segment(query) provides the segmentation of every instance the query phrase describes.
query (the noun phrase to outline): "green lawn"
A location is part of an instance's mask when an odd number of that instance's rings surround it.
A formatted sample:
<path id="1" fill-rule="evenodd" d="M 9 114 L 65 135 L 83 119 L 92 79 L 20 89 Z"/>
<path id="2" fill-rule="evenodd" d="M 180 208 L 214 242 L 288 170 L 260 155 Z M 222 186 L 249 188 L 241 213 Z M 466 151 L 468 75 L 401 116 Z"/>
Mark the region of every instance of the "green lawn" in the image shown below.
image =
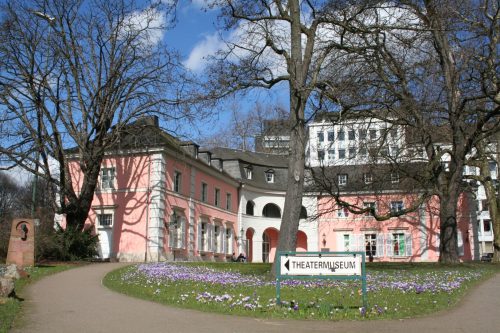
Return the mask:
<path id="1" fill-rule="evenodd" d="M 15 291 L 17 295 L 21 295 L 23 290 L 27 285 L 36 281 L 46 276 L 66 270 L 75 266 L 76 265 L 41 265 L 25 269 L 30 274 L 30 278 L 24 278 L 16 281 Z M 22 299 L 9 298 L 5 304 L 0 304 L 0 333 L 5 333 L 11 328 L 14 321 L 19 312 L 21 311 L 23 302 Z"/>
<path id="2" fill-rule="evenodd" d="M 104 280 L 104 284 L 111 289 L 133 296 L 179 307 L 229 314 L 269 318 L 287 318 L 329 320 L 358 319 L 390 319 L 414 317 L 442 310 L 454 306 L 470 288 L 500 271 L 500 265 L 474 263 L 455 265 L 442 265 L 426 263 L 414 264 L 367 263 L 368 307 L 363 307 L 361 293 L 361 283 L 357 281 L 326 281 L 312 280 L 288 281 L 281 289 L 282 304 L 276 304 L 275 282 L 270 278 L 270 264 L 212 263 L 156 263 L 128 266 L 108 274 Z"/>

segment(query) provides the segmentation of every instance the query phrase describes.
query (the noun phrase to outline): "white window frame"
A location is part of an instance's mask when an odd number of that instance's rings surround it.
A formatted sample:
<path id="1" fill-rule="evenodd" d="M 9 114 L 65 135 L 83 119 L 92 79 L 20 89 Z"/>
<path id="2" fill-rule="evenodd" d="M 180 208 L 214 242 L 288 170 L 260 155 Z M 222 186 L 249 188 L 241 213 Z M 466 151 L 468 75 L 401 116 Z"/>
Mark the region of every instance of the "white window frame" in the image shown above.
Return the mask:
<path id="1" fill-rule="evenodd" d="M 338 150 L 338 158 L 339 160 L 346 159 L 346 150 L 343 148 L 339 149 Z"/>
<path id="2" fill-rule="evenodd" d="M 185 216 L 181 213 L 176 211 L 176 212 L 171 214 L 169 224 L 169 245 L 171 249 L 185 249 L 185 235 L 186 237 L 185 229 L 186 221 Z M 174 216 L 177 219 L 174 222 Z"/>
<path id="3" fill-rule="evenodd" d="M 101 168 L 101 189 L 104 190 L 111 190 L 115 188 L 116 171 L 115 167 L 105 167 Z"/>
<path id="4" fill-rule="evenodd" d="M 173 191 L 179 193 L 182 191 L 182 173 L 178 171 L 174 171 L 173 187 Z"/>
<path id="5" fill-rule="evenodd" d="M 391 180 L 391 183 L 398 183 L 400 182 L 400 178 L 399 173 L 395 172 L 391 172 L 390 176 Z"/>
<path id="6" fill-rule="evenodd" d="M 220 192 L 221 192 L 219 188 L 215 188 L 214 191 L 214 205 L 218 207 L 222 206 L 221 205 L 221 201 Z"/>
<path id="7" fill-rule="evenodd" d="M 226 210 L 230 211 L 232 208 L 232 194 L 230 193 L 226 193 Z"/>
<path id="8" fill-rule="evenodd" d="M 265 174 L 266 182 L 269 183 L 274 183 L 274 171 L 266 171 Z"/>
<path id="9" fill-rule="evenodd" d="M 337 209 L 337 217 L 340 218 L 348 218 L 349 216 L 349 210 L 345 207 L 341 207 Z"/>
<path id="10" fill-rule="evenodd" d="M 200 198 L 202 202 L 207 202 L 208 200 L 208 184 L 204 182 L 202 182 L 201 185 L 201 198 Z"/>
<path id="11" fill-rule="evenodd" d="M 329 149 L 328 152 L 328 160 L 331 161 L 335 160 L 335 149 Z"/>
<path id="12" fill-rule="evenodd" d="M 339 187 L 343 187 L 347 186 L 348 180 L 348 175 L 343 173 L 344 174 L 337 174 L 337 183 Z"/>
<path id="13" fill-rule="evenodd" d="M 97 227 L 100 228 L 112 228 L 114 223 L 114 212 L 113 212 L 109 210 L 105 210 L 97 213 L 96 216 Z M 101 224 L 101 218 L 108 220 L 109 218 L 109 224 Z"/>
<path id="14" fill-rule="evenodd" d="M 371 173 L 364 173 L 363 175 L 363 179 L 365 184 L 369 184 L 373 183 L 373 174 Z"/>
<path id="15" fill-rule="evenodd" d="M 390 204 L 390 211 L 393 213 L 397 213 L 402 211 L 403 209 L 404 211 L 404 202 L 400 200 L 396 201 L 391 201 Z"/>
<path id="16" fill-rule="evenodd" d="M 372 202 L 363 202 L 363 208 L 373 208 L 373 211 L 377 212 L 376 211 L 377 209 L 376 202 L 370 201 Z M 370 211 L 366 211 L 364 215 L 366 217 L 373 217 L 373 216 Z"/>

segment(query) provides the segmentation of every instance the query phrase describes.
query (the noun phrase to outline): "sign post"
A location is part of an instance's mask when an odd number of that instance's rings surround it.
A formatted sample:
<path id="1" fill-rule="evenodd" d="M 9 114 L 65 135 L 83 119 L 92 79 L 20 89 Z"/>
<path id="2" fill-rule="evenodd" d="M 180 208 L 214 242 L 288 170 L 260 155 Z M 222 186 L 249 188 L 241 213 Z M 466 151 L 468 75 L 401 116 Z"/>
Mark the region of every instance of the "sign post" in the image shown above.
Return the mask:
<path id="1" fill-rule="evenodd" d="M 280 293 L 280 287 L 281 280 L 288 279 L 313 279 L 362 280 L 362 293 L 363 305 L 366 309 L 367 304 L 366 287 L 365 252 L 278 252 L 276 257 L 278 262 L 276 266 L 277 272 L 276 288 L 277 300 L 277 304 L 281 304 Z"/>

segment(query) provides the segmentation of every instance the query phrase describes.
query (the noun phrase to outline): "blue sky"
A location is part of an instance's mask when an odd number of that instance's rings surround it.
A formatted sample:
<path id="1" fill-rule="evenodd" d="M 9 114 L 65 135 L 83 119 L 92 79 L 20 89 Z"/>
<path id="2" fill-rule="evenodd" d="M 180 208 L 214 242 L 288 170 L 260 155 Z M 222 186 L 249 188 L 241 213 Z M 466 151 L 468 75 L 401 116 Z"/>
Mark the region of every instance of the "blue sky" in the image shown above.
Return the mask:
<path id="1" fill-rule="evenodd" d="M 204 9 L 203 0 L 180 0 L 177 10 L 177 21 L 175 27 L 167 32 L 164 37 L 168 46 L 175 49 L 180 53 L 184 65 L 199 75 L 203 75 L 204 61 L 203 56 L 214 53 L 219 48 L 223 46 L 219 38 L 219 31 L 217 31 L 217 10 Z M 227 103 L 236 103 L 241 105 L 240 111 L 244 113 L 251 112 L 256 102 L 259 102 L 264 105 L 269 104 L 273 104 L 288 107 L 288 97 L 285 85 L 271 91 L 253 91 L 243 97 L 239 96 Z M 186 135 L 191 135 L 190 139 L 196 141 L 204 135 L 209 135 L 221 128 L 227 127 L 229 117 L 225 107 L 221 107 L 215 114 L 211 121 L 204 120 L 196 130 L 187 131 Z M 201 135 L 197 133 L 201 131 Z"/>

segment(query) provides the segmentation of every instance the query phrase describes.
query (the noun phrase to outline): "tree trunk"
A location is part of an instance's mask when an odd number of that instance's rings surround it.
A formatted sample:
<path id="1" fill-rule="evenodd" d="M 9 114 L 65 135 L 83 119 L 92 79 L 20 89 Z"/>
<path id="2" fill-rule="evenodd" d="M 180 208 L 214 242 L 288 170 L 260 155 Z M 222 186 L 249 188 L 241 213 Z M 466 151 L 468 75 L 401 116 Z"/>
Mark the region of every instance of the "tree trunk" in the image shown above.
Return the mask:
<path id="1" fill-rule="evenodd" d="M 459 191 L 450 191 L 445 195 L 441 196 L 440 201 L 440 211 L 439 215 L 440 219 L 440 252 L 439 263 L 459 263 L 457 233 L 457 223 L 456 212 L 459 194 Z"/>
<path id="2" fill-rule="evenodd" d="M 305 127 L 304 114 L 305 107 L 308 96 L 305 87 L 305 74 L 302 50 L 302 41 L 300 21 L 300 8 L 298 0 L 289 1 L 291 32 L 290 36 L 291 48 L 290 58 L 292 59 L 288 65 L 288 71 L 291 78 L 289 82 L 290 104 L 290 144 L 287 183 L 287 189 L 278 242 L 277 251 L 294 251 L 296 248 L 296 240 L 299 227 L 299 220 L 302 202 L 304 179 L 306 133 Z M 276 274 L 276 257 L 272 269 L 272 274 Z"/>

